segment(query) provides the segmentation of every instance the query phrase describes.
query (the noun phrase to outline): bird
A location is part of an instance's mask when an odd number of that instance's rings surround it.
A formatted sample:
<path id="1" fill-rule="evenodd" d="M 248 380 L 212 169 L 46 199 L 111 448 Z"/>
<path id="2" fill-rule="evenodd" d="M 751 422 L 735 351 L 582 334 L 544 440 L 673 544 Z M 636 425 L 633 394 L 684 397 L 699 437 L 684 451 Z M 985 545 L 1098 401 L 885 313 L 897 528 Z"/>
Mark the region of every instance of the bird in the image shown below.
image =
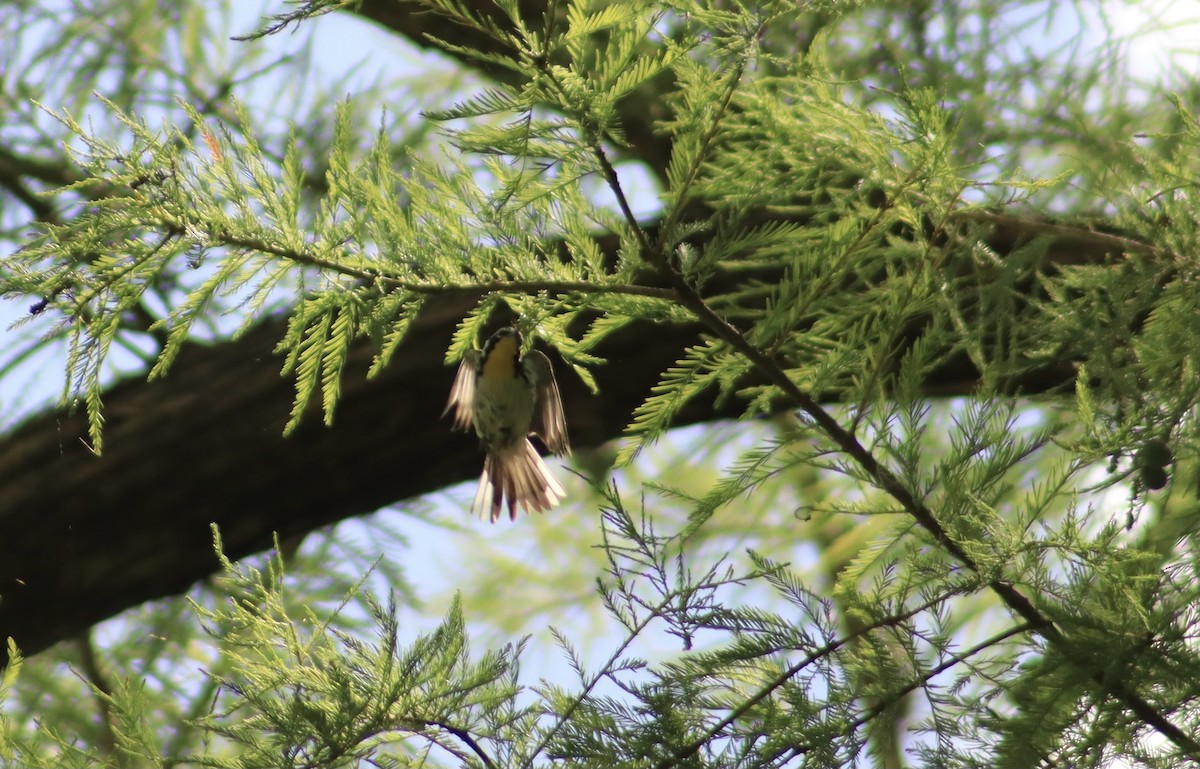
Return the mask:
<path id="1" fill-rule="evenodd" d="M 516 520 L 518 507 L 530 512 L 544 512 L 552 508 L 565 497 L 565 490 L 553 476 L 528 436 L 536 434 L 551 453 L 562 456 L 570 455 L 567 428 L 559 391 L 550 359 L 538 350 L 531 350 L 522 356 L 522 335 L 516 326 L 506 326 L 495 332 L 486 342 L 482 350 L 470 350 L 461 360 L 443 416 L 453 411 L 453 428 L 466 431 L 474 427 L 485 455 L 483 470 L 471 510 L 475 515 L 497 521 L 506 506 L 511 520 Z"/>

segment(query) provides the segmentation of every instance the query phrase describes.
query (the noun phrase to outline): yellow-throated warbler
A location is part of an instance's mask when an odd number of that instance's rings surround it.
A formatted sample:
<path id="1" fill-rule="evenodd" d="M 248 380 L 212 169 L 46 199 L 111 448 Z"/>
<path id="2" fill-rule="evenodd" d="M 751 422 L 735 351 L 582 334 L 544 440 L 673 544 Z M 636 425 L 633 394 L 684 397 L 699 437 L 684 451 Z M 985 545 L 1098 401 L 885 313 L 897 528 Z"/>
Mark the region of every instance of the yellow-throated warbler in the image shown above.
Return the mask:
<path id="1" fill-rule="evenodd" d="M 473 349 L 462 358 L 444 414 L 454 410 L 454 428 L 466 430 L 473 425 L 486 455 L 480 483 L 472 505 L 472 512 L 482 517 L 490 511 L 490 520 L 497 521 L 506 502 L 511 520 L 515 519 L 518 505 L 527 511 L 545 512 L 559 502 L 565 494 L 527 437 L 536 433 L 550 451 L 559 455 L 570 454 L 567 431 L 559 393 L 550 360 L 541 352 L 533 349 L 521 357 L 521 335 L 515 327 L 505 327 L 488 338 L 482 351 Z"/>

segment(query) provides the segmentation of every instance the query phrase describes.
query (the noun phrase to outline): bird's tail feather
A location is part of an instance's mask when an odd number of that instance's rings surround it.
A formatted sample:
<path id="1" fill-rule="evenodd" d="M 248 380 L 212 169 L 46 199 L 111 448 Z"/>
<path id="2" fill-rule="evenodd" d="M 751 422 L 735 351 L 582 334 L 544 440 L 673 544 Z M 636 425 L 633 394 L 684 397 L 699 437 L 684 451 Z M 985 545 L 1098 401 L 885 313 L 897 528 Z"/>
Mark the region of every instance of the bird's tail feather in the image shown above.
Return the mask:
<path id="1" fill-rule="evenodd" d="M 555 506 L 565 495 L 565 491 L 552 474 L 530 441 L 526 439 L 516 446 L 504 450 L 489 452 L 486 457 L 478 489 L 472 505 L 472 512 L 482 518 L 489 515 L 492 522 L 499 519 L 503 509 L 507 505 L 510 519 L 515 520 L 518 506 L 528 512 L 544 512 Z"/>

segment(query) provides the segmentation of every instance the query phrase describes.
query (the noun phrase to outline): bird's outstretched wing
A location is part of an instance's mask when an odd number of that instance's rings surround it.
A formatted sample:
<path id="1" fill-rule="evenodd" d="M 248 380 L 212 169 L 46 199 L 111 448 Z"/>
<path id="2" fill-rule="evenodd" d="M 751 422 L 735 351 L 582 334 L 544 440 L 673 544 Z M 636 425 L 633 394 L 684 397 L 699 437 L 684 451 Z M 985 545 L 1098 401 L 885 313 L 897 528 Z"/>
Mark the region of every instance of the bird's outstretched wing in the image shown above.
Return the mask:
<path id="1" fill-rule="evenodd" d="M 451 390 L 447 404 L 443 412 L 443 416 L 453 410 L 454 414 L 453 420 L 455 429 L 462 430 L 469 430 L 473 424 L 472 412 L 475 393 L 475 386 L 478 364 L 482 353 L 478 350 L 470 350 L 463 356 Z"/>
<path id="2" fill-rule="evenodd" d="M 566 422 L 559 392 L 550 360 L 546 355 L 536 350 L 530 350 L 521 362 L 530 380 L 534 385 L 537 397 L 531 427 L 531 431 L 537 434 L 552 453 L 563 456 L 569 455 L 570 451 Z"/>

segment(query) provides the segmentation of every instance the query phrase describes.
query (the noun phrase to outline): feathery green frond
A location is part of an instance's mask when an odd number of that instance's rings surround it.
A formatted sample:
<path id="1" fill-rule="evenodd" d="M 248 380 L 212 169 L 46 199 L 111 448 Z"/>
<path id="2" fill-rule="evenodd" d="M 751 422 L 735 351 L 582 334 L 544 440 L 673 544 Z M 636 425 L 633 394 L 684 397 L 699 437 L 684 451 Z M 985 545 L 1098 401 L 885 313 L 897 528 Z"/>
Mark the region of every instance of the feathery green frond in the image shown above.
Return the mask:
<path id="1" fill-rule="evenodd" d="M 685 356 L 665 372 L 659 384 L 652 388 L 652 393 L 633 414 L 633 420 L 625 430 L 629 438 L 615 461 L 618 466 L 628 464 L 647 446 L 651 444 L 665 432 L 678 412 L 689 401 L 719 381 L 722 375 L 720 361 L 727 353 L 727 347 L 719 340 L 708 340 L 702 344 L 685 349 Z"/>
<path id="2" fill-rule="evenodd" d="M 437 628 L 402 646 L 398 608 L 393 597 L 385 607 L 365 598 L 372 625 L 371 641 L 337 630 L 338 616 L 294 615 L 283 599 L 283 566 L 276 556 L 265 571 L 224 562 L 227 600 L 214 608 L 194 607 L 212 632 L 222 629 L 220 640 L 227 653 L 227 670 L 212 674 L 223 692 L 213 713 L 197 719 L 202 729 L 239 747 L 231 762 L 212 754 L 190 758 L 203 766 L 291 766 L 336 765 L 355 760 L 367 760 L 398 745 L 406 737 L 485 760 L 506 727 L 527 716 L 511 705 L 517 691 L 511 679 L 520 649 L 511 647 L 473 659 L 467 643 L 461 606 L 456 599 Z M 358 586 L 342 600 L 343 609 L 359 601 Z"/>

